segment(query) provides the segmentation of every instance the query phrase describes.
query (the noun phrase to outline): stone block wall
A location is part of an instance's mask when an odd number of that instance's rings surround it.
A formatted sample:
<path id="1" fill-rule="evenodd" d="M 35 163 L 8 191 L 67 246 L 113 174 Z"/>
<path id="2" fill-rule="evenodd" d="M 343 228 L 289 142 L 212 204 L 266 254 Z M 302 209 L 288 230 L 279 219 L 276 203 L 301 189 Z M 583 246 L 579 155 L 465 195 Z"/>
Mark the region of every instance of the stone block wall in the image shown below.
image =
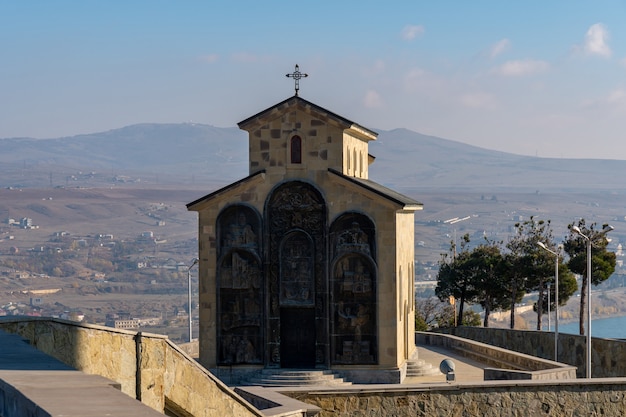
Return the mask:
<path id="1" fill-rule="evenodd" d="M 0 329 L 10 333 L 18 334 L 39 350 L 82 372 L 103 376 L 120 384 L 121 391 L 160 412 L 167 411 L 176 415 L 211 416 L 262 416 L 260 412 L 216 378 L 164 336 L 133 332 L 94 325 L 82 324 L 58 319 L 21 317 L 0 320 Z"/>
<path id="2" fill-rule="evenodd" d="M 416 332 L 416 343 L 420 345 L 430 345 L 443 346 L 447 349 L 455 351 L 463 356 L 491 366 L 495 366 L 500 369 L 488 368 L 484 369 L 484 380 L 543 379 L 576 379 L 576 367 L 545 359 L 466 338 L 446 334 L 427 332 Z"/>
<path id="3" fill-rule="evenodd" d="M 448 331 L 452 334 L 464 338 L 470 339 L 541 358 L 553 360 L 555 337 L 554 332 L 529 331 L 460 326 Z M 614 339 L 592 338 L 592 378 L 626 377 L 626 341 Z M 558 344 L 558 362 L 564 363 L 577 367 L 577 378 L 584 378 L 586 374 L 586 336 L 559 333 Z"/>
<path id="4" fill-rule="evenodd" d="M 294 390 L 282 393 L 300 401 L 315 405 L 321 409 L 319 417 L 361 417 L 368 416 L 421 417 L 436 417 L 453 416 L 476 417 L 492 416 L 505 417 L 532 416 L 593 416 L 597 415 L 614 416 L 626 416 L 626 381 L 622 379 L 607 379 L 603 380 L 556 382 L 488 382 L 481 384 L 462 384 L 431 386 L 418 385 L 410 386 L 398 386 L 387 389 L 382 388 L 367 390 L 354 388 L 337 391 L 314 391 Z"/>

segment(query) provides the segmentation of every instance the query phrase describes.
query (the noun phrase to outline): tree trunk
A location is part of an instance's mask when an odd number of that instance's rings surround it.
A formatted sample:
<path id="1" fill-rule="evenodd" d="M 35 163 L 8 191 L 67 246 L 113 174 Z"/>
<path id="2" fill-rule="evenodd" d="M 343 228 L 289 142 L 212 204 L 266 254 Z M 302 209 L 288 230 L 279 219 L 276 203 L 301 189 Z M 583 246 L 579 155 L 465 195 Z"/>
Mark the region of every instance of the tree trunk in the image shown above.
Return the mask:
<path id="1" fill-rule="evenodd" d="M 488 328 L 490 311 L 490 307 L 491 303 L 489 298 L 488 298 L 485 303 L 485 304 L 484 318 L 483 327 Z"/>
<path id="2" fill-rule="evenodd" d="M 517 292 L 516 288 L 512 290 L 511 304 L 510 323 L 510 329 L 514 329 L 515 327 L 515 308 L 516 292 Z"/>
<path id="3" fill-rule="evenodd" d="M 464 304 L 465 300 L 465 292 L 462 292 L 460 302 L 458 316 L 457 321 L 457 325 L 459 326 L 463 325 L 462 319 L 463 315 Z"/>
<path id="4" fill-rule="evenodd" d="M 543 295 L 544 294 L 543 287 L 543 281 L 540 281 L 539 286 L 540 290 L 539 291 L 539 297 L 537 303 L 537 330 L 540 331 L 542 330 L 542 323 Z"/>

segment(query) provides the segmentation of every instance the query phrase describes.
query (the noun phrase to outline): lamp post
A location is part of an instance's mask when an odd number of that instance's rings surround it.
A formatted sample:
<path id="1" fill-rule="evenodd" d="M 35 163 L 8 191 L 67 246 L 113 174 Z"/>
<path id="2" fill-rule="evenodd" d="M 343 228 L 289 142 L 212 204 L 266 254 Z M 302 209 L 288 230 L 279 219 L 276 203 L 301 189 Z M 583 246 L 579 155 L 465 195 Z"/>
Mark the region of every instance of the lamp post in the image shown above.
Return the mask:
<path id="1" fill-rule="evenodd" d="M 591 372 L 591 299 L 592 261 L 591 263 L 592 255 L 592 242 L 590 237 L 582 233 L 582 232 L 578 226 L 572 226 L 572 231 L 585 239 L 586 243 L 587 257 L 587 283 L 586 287 L 587 291 L 587 333 L 586 342 L 587 346 L 586 369 L 586 377 L 590 379 L 592 377 Z M 611 225 L 605 225 L 600 233 L 597 237 L 603 236 L 614 229 Z"/>
<path id="2" fill-rule="evenodd" d="M 548 332 L 550 332 L 551 328 L 550 308 L 550 299 L 551 285 L 549 282 L 547 285 L 547 293 L 548 301 L 547 299 L 548 304 L 547 308 L 548 318 Z"/>
<path id="3" fill-rule="evenodd" d="M 558 309 L 558 295 L 559 289 L 558 274 L 559 254 L 558 250 L 554 251 L 550 249 L 542 242 L 537 242 L 538 246 L 542 248 L 552 254 L 556 256 L 555 267 L 555 323 L 555 329 L 554 352 L 554 360 L 558 362 L 558 334 L 559 330 L 558 326 L 559 322 Z M 549 309 L 549 302 L 548 307 Z M 549 297 L 549 291 L 548 294 Z"/>
<path id="4" fill-rule="evenodd" d="M 191 342 L 192 340 L 192 298 L 191 275 L 191 269 L 197 264 L 199 260 L 198 258 L 194 258 L 191 265 L 188 268 L 187 274 L 188 276 L 188 326 L 189 336 L 188 341 Z"/>

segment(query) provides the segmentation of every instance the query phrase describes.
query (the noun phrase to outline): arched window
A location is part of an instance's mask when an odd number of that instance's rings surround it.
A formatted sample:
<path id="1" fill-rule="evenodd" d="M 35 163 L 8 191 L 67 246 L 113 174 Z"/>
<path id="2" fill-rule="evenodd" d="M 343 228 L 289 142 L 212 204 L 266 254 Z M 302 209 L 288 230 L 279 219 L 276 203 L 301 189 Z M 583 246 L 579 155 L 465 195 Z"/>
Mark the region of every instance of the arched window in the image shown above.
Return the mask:
<path id="1" fill-rule="evenodd" d="M 291 138 L 291 163 L 294 164 L 300 164 L 302 161 L 302 142 L 301 137 L 296 135 Z"/>

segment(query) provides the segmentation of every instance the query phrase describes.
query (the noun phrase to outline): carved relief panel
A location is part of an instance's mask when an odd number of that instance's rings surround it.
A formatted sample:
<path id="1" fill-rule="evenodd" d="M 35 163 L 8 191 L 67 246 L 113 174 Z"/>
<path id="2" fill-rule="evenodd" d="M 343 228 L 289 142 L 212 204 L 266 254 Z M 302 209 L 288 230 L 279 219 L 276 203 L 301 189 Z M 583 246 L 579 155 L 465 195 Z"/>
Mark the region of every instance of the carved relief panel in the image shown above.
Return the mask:
<path id="1" fill-rule="evenodd" d="M 326 363 L 327 349 L 326 335 L 328 326 L 326 299 L 327 294 L 326 275 L 326 210 L 325 203 L 319 191 L 309 184 L 297 181 L 293 181 L 277 187 L 268 199 L 267 206 L 268 237 L 269 285 L 269 355 L 271 364 L 278 366 L 286 361 L 281 360 L 281 355 L 289 354 L 281 346 L 281 338 L 290 335 L 288 324 L 280 322 L 281 309 L 290 308 L 309 308 L 313 310 L 311 325 L 316 329 L 311 341 L 315 346 L 313 361 L 318 364 Z"/>
<path id="2" fill-rule="evenodd" d="M 313 241 L 310 235 L 302 231 L 295 231 L 286 236 L 281 243 L 280 252 L 280 306 L 306 306 L 313 307 L 315 303 L 314 295 L 315 291 L 314 270 L 314 253 L 315 253 Z"/>
<path id="3" fill-rule="evenodd" d="M 365 216 L 355 213 L 347 213 L 335 221 L 331 228 L 331 250 L 334 256 L 331 278 L 332 291 L 331 352 L 331 361 L 336 364 L 377 364 L 377 336 L 376 317 L 377 313 L 376 294 L 376 284 L 377 270 L 375 260 L 375 231 L 372 222 Z"/>
<path id="4" fill-rule="evenodd" d="M 218 333 L 217 338 L 219 342 L 218 355 L 218 363 L 222 365 L 241 364 L 259 364 L 263 362 L 263 293 L 262 264 L 259 256 L 261 229 L 260 217 L 254 209 L 240 204 L 226 209 L 219 215 L 217 223 L 218 237 L 218 266 L 217 270 L 218 294 Z"/>

